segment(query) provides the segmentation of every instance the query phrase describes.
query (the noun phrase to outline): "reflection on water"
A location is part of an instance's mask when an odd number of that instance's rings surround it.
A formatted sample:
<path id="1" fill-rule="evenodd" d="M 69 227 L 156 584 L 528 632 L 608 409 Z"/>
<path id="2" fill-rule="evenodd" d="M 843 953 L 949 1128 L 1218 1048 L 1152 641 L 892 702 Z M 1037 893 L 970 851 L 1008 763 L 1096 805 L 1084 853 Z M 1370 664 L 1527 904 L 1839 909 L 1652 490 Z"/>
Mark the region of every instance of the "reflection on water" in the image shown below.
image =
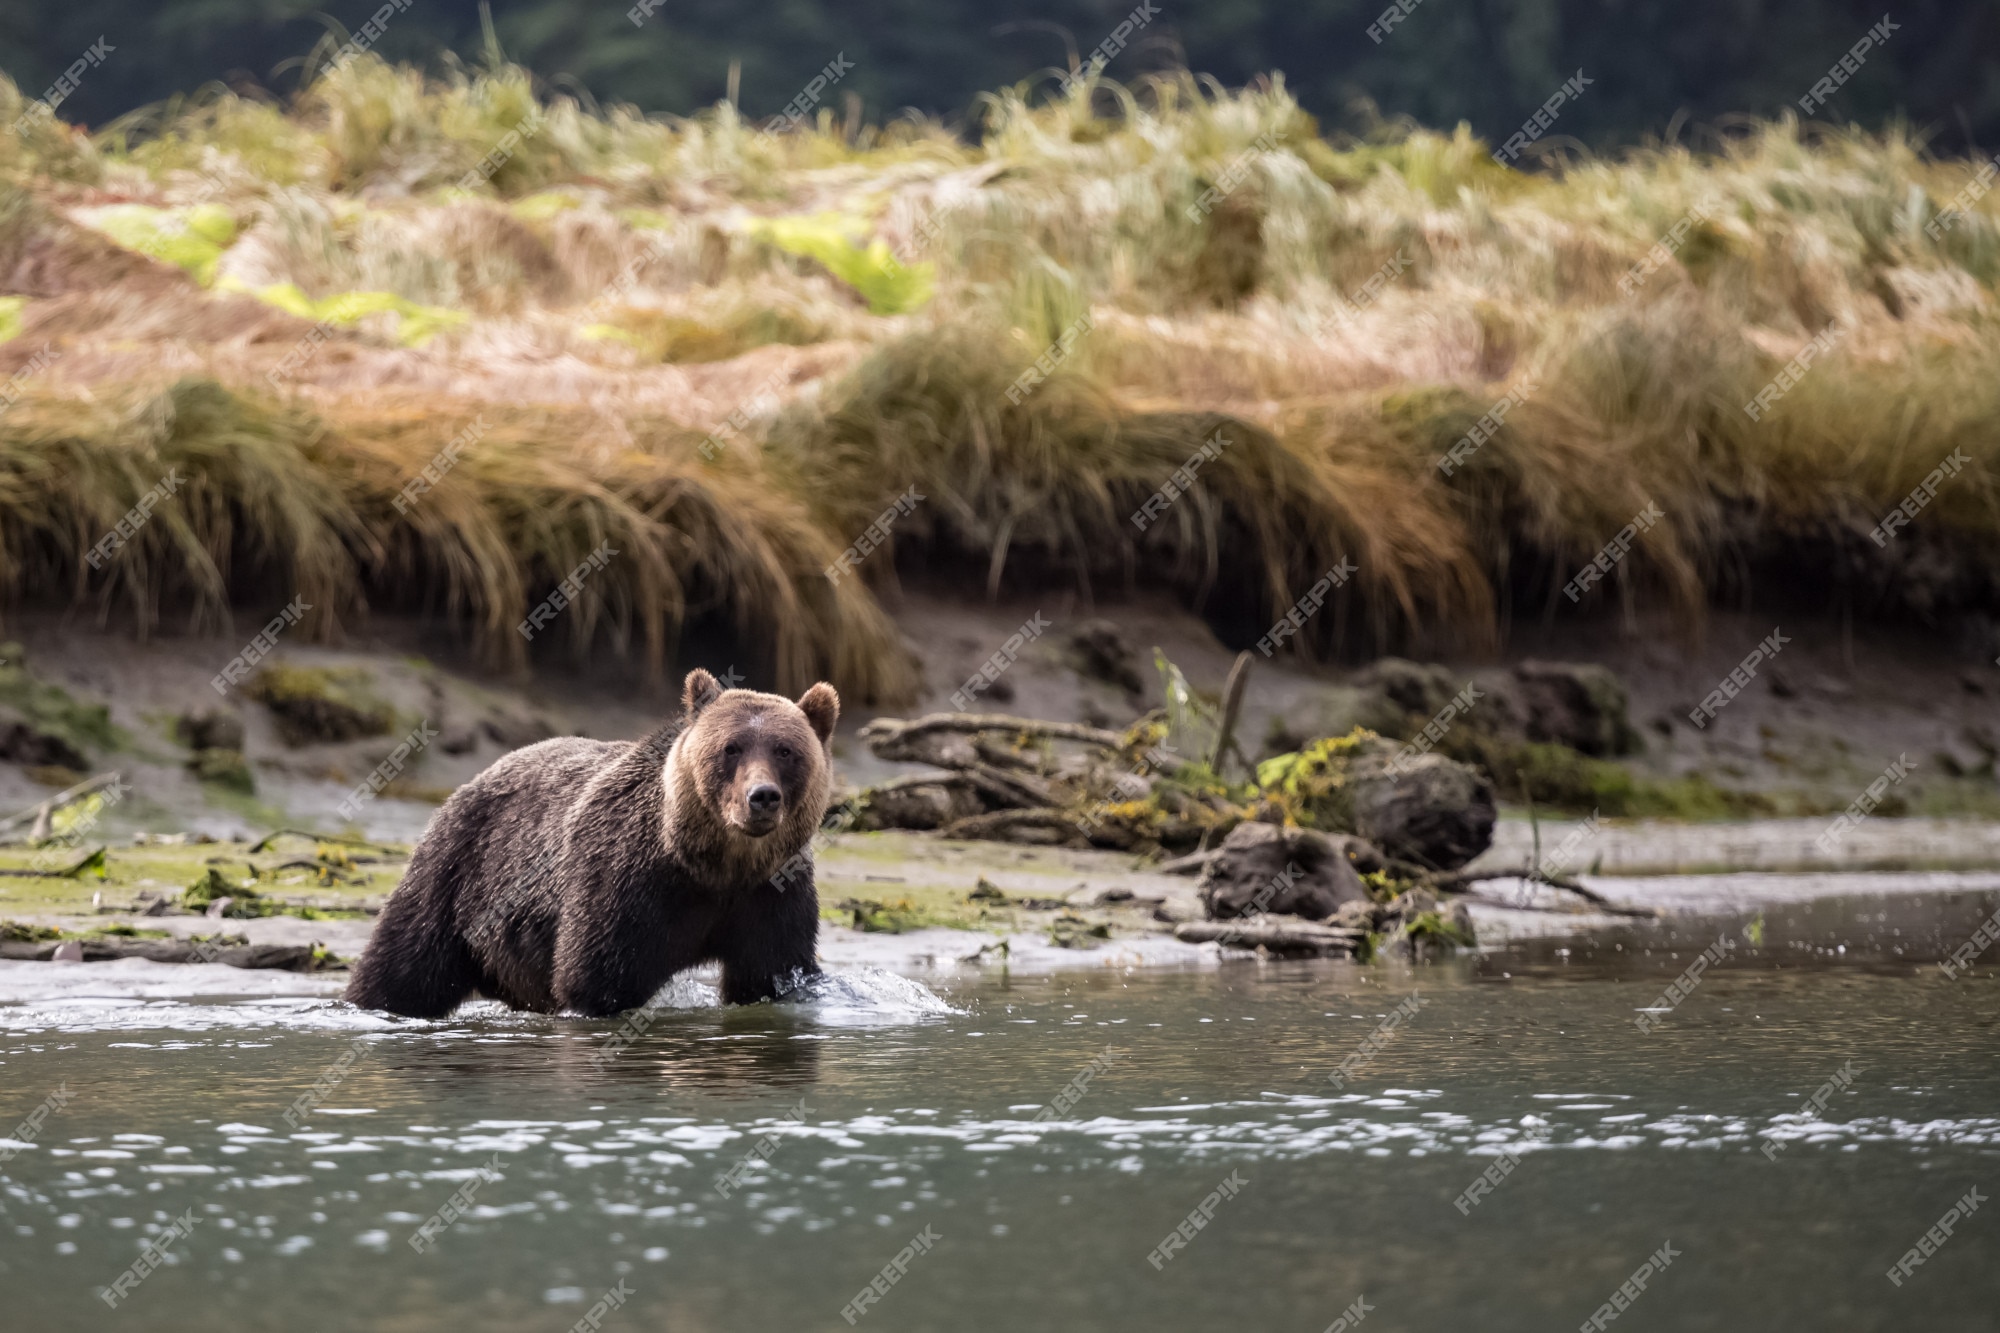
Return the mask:
<path id="1" fill-rule="evenodd" d="M 841 1311 L 928 1226 L 936 1237 L 859 1317 L 876 1329 L 1289 1329 L 1315 1333 L 1365 1297 L 1370 1328 L 1574 1329 L 1665 1242 L 1679 1254 L 1623 1317 L 1632 1329 L 1967 1329 L 1992 1327 L 2000 1217 L 1980 1210 L 1899 1287 L 1884 1274 L 1968 1188 L 2000 1185 L 2000 985 L 1989 965 L 1954 980 L 1883 950 L 1797 969 L 1743 964 L 1782 954 L 1790 926 L 1709 973 L 1648 1033 L 1634 1023 L 1715 931 L 1520 949 L 1434 966 L 1241 962 L 1216 972 L 969 979 L 930 990 L 881 973 L 835 978 L 802 1003 L 726 1010 L 689 982 L 608 1060 L 617 1024 L 520 1015 L 482 1004 L 440 1024 L 386 1020 L 325 1001 L 86 1001 L 0 1006 L 0 1135 L 60 1087 L 68 1099 L 0 1169 L 0 1274 L 10 1328 L 96 1328 L 124 1319 L 155 1329 L 566 1329 L 620 1282 L 630 1294 L 603 1327 L 744 1330 L 848 1327 Z M 196 1220 L 114 1313 L 97 1296 L 183 1214 Z M 1246 1183 L 1162 1259 L 1161 1244 L 1231 1176 Z M 320 1080 L 321 1094 L 296 1129 L 283 1117 Z M 1845 1066 L 1851 1085 L 1811 1100 Z M 1037 1118 L 1068 1087 L 1067 1110 Z"/>

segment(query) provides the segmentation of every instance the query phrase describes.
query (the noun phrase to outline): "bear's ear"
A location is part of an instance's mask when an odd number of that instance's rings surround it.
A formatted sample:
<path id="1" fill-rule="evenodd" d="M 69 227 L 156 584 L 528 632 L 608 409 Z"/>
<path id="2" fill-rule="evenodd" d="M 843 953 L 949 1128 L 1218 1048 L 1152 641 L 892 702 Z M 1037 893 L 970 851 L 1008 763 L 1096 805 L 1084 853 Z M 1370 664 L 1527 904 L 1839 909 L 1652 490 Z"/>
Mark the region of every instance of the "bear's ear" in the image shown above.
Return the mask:
<path id="1" fill-rule="evenodd" d="M 705 669 L 697 668 L 688 673 L 685 679 L 683 694 L 683 723 L 692 723 L 699 713 L 722 694 L 722 688 L 716 678 Z"/>
<path id="2" fill-rule="evenodd" d="M 822 744 L 828 743 L 839 717 L 840 704 L 837 693 L 832 686 L 823 681 L 811 687 L 799 700 L 799 705 Z"/>

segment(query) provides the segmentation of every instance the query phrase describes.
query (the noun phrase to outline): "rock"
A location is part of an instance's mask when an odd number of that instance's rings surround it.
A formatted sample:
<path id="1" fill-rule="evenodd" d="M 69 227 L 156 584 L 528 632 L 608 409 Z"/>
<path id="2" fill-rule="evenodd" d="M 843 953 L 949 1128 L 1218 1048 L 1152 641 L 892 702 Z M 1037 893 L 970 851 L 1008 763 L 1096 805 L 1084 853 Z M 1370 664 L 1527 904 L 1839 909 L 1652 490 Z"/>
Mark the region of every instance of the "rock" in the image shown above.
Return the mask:
<path id="1" fill-rule="evenodd" d="M 210 918 L 223 918 L 235 901 L 233 896 L 225 895 L 213 899 L 208 903 L 203 915 Z"/>
<path id="2" fill-rule="evenodd" d="M 187 767 L 204 782 L 211 782 L 247 794 L 254 792 L 254 778 L 241 750 L 217 748 L 197 749 L 189 759 Z"/>
<path id="3" fill-rule="evenodd" d="M 1358 725 L 1381 734 L 1406 729 L 1409 710 L 1394 701 L 1382 686 L 1372 683 L 1365 685 L 1329 685 L 1303 694 L 1281 713 L 1271 716 L 1263 739 L 1265 755 L 1296 751 L 1318 737 L 1347 735 Z"/>
<path id="4" fill-rule="evenodd" d="M 1211 918 L 1224 919 L 1261 914 L 1302 916 L 1316 921 L 1328 917 L 1347 902 L 1367 900 L 1367 892 L 1347 855 L 1347 840 L 1311 830 L 1245 822 L 1232 829 L 1205 870 L 1198 893 Z"/>
<path id="5" fill-rule="evenodd" d="M 43 729 L 12 708 L 0 707 L 0 759 L 27 767 L 60 768 L 81 772 L 89 767 L 89 760 L 71 742 L 54 732 Z"/>
<path id="6" fill-rule="evenodd" d="M 239 716 L 230 710 L 214 709 L 183 714 L 176 721 L 176 734 L 183 744 L 196 751 L 212 749 L 241 752 L 245 746 L 245 727 Z"/>
<path id="7" fill-rule="evenodd" d="M 1135 661 L 1136 654 L 1123 638 L 1122 630 L 1114 621 L 1098 619 L 1084 622 L 1071 631 L 1069 641 L 1081 675 L 1115 685 L 1135 696 L 1144 693 L 1144 679 Z"/>
<path id="8" fill-rule="evenodd" d="M 1477 769 L 1435 753 L 1417 755 L 1382 737 L 1362 733 L 1326 739 L 1260 767 L 1260 781 L 1293 804 L 1301 821 L 1319 829 L 1357 835 L 1390 856 L 1435 869 L 1456 869 L 1488 847 L 1497 813 L 1492 785 Z M 1380 855 L 1354 847 L 1351 862 Z"/>
<path id="9" fill-rule="evenodd" d="M 1530 740 L 1565 744 L 1588 756 L 1599 757 L 1629 753 L 1638 748 L 1640 738 L 1628 719 L 1626 691 L 1615 673 L 1600 665 L 1527 660 L 1516 665 L 1511 672 L 1519 688 L 1526 732 Z"/>
<path id="10" fill-rule="evenodd" d="M 1356 765 L 1350 776 L 1353 830 L 1389 854 L 1433 869 L 1448 870 L 1463 866 L 1490 846 L 1497 813 L 1493 788 L 1474 768 L 1432 753 L 1406 760 L 1394 768 L 1374 756 Z"/>
<path id="11" fill-rule="evenodd" d="M 456 756 L 468 753 L 477 746 L 480 732 L 471 726 L 459 724 L 447 724 L 441 730 L 438 747 L 445 754 Z"/>
<path id="12" fill-rule="evenodd" d="M 488 737 L 509 750 L 523 748 L 549 738 L 555 734 L 555 729 L 548 719 L 540 714 L 496 711 L 483 720 L 482 728 Z"/>
<path id="13" fill-rule="evenodd" d="M 84 950 L 81 941 L 70 940 L 58 944 L 51 956 L 51 962 L 73 962 L 80 963 L 84 961 Z"/>
<path id="14" fill-rule="evenodd" d="M 1399 709 L 1429 718 L 1442 709 L 1459 691 L 1463 684 L 1443 665 L 1419 663 L 1395 657 L 1382 657 L 1362 671 L 1356 680 L 1363 687 L 1378 690 Z"/>

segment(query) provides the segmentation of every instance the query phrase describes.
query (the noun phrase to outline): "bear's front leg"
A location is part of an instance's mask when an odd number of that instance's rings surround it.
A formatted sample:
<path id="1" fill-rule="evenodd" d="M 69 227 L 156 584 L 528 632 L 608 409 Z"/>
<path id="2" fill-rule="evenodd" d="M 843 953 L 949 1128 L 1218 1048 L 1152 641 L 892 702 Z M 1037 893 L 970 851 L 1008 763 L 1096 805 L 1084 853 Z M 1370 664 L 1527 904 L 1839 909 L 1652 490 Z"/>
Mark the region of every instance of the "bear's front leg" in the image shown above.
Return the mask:
<path id="1" fill-rule="evenodd" d="M 810 871 L 792 876 L 782 890 L 768 881 L 742 894 L 730 904 L 711 937 L 711 953 L 722 963 L 722 999 L 729 1004 L 747 1004 L 777 997 L 800 979 L 821 974 L 817 959 L 818 902 Z"/>
<path id="2" fill-rule="evenodd" d="M 592 1017 L 610 1016 L 643 1006 L 675 974 L 699 961 L 688 944 L 691 935 L 696 939 L 705 923 L 669 922 L 655 903 L 640 895 L 595 894 L 566 901 L 556 940 L 553 985 L 555 999 L 560 1009 Z"/>

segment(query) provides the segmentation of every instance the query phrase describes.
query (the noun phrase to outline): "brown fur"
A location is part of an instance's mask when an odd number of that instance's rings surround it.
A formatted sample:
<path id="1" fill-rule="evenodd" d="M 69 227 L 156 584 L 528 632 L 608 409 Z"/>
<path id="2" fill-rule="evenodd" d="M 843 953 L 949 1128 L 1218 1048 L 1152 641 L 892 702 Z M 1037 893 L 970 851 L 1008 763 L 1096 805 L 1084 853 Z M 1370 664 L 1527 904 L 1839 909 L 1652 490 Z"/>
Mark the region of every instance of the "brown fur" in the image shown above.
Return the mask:
<path id="1" fill-rule="evenodd" d="M 838 696 L 825 684 L 814 685 L 796 704 L 780 696 L 722 688 L 699 669 L 686 678 L 683 718 L 639 744 L 560 738 L 511 753 L 452 796 L 427 830 L 346 992 L 351 1003 L 417 1016 L 442 1016 L 476 989 L 521 1009 L 608 1014 L 641 1005 L 677 972 L 710 960 L 722 963 L 724 1000 L 741 1003 L 773 996 L 816 968 L 818 909 L 809 867 L 772 877 L 808 847 L 830 793 L 830 739 L 838 714 Z M 750 794 L 765 783 L 778 789 L 775 808 L 759 813 Z"/>

